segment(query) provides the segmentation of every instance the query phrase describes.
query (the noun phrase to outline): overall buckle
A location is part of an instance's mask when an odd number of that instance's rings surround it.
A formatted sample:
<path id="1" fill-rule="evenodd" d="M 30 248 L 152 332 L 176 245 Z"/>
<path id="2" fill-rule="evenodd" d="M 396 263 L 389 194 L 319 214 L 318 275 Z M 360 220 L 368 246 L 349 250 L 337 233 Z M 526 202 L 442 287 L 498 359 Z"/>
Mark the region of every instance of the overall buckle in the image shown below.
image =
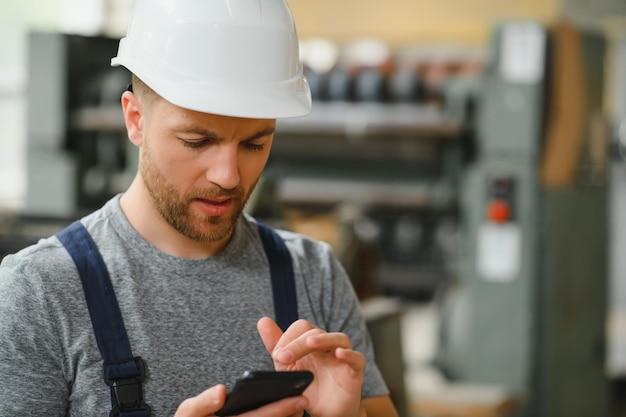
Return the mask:
<path id="1" fill-rule="evenodd" d="M 128 360 L 110 361 L 104 363 L 104 382 L 111 387 L 111 396 L 113 404 L 113 408 L 109 415 L 111 417 L 117 417 L 127 413 L 132 413 L 132 416 L 144 416 L 146 417 L 150 415 L 150 407 L 144 402 L 142 384 L 145 378 L 145 368 L 143 360 L 138 356 Z"/>

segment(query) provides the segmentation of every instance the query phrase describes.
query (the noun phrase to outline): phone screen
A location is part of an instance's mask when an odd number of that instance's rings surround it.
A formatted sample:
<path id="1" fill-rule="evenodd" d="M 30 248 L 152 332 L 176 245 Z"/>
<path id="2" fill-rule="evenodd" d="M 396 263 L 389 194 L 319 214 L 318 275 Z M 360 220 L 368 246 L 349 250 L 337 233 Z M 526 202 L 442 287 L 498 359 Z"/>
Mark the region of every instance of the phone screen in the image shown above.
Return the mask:
<path id="1" fill-rule="evenodd" d="M 228 394 L 225 404 L 216 414 L 218 416 L 230 416 L 240 414 L 244 412 L 256 409 L 264 405 L 289 397 L 299 395 L 306 389 L 313 379 L 313 374 L 308 371 L 246 371 Z"/>

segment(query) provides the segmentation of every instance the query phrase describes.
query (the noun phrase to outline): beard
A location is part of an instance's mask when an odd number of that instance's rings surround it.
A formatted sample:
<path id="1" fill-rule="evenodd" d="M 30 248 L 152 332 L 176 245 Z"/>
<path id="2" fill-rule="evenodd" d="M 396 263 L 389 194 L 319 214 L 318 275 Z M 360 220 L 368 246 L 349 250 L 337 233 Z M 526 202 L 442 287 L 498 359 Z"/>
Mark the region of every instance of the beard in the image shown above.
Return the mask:
<path id="1" fill-rule="evenodd" d="M 181 195 L 173 184 L 169 182 L 158 168 L 152 161 L 149 150 L 144 147 L 144 151 L 140 160 L 140 172 L 145 185 L 157 211 L 174 229 L 189 239 L 202 243 L 216 242 L 230 237 L 252 191 L 255 187 L 256 181 L 247 193 L 241 186 L 231 189 L 224 189 L 218 186 L 208 187 L 194 187 L 189 191 Z M 199 199 L 210 200 L 218 198 L 228 198 L 233 200 L 233 209 L 230 214 L 222 216 L 206 216 L 193 212 L 190 207 L 192 202 Z"/>

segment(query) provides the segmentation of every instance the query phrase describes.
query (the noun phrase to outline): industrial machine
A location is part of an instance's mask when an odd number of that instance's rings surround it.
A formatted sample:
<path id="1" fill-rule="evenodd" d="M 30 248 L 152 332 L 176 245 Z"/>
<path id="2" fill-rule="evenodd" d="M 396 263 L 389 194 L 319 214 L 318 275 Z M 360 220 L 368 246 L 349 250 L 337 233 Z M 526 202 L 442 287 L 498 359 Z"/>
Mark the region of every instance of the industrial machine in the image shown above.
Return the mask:
<path id="1" fill-rule="evenodd" d="M 456 232 L 458 186 L 464 163 L 467 134 L 462 125 L 445 119 L 438 109 L 413 103 L 332 102 L 314 104 L 313 113 L 303 120 L 280 120 L 265 178 L 274 191 L 274 217 L 286 218 L 290 209 L 312 215 L 339 213 L 337 219 L 338 224 L 351 222 L 353 238 L 371 246 L 376 258 L 370 265 L 376 274 L 373 284 L 376 291 L 416 298 L 430 297 L 447 277 L 448 242 Z"/>
<path id="2" fill-rule="evenodd" d="M 27 175 L 26 194 L 23 208 L 17 215 L 0 217 L 0 259 L 56 232 L 80 216 L 100 206 L 107 200 L 127 187 L 136 171 L 137 151 L 126 138 L 120 104 L 120 96 L 130 81 L 130 75 L 122 69 L 109 67 L 109 61 L 117 49 L 118 40 L 99 36 L 83 36 L 58 33 L 33 32 L 28 35 L 28 83 L 26 131 L 27 135 L 26 159 Z"/>
<path id="3" fill-rule="evenodd" d="M 29 36 L 28 72 L 29 82 L 27 109 L 27 188 L 24 215 L 35 217 L 72 218 L 99 206 L 113 195 L 124 190 L 134 175 L 136 156 L 135 148 L 129 144 L 123 132 L 123 119 L 119 102 L 120 96 L 130 81 L 130 75 L 123 69 L 109 67 L 110 58 L 116 54 L 118 40 L 110 38 L 39 32 L 31 32 Z"/>
<path id="4" fill-rule="evenodd" d="M 559 24 L 550 30 L 534 22 L 511 22 L 500 25 L 494 33 L 488 66 L 485 70 L 477 120 L 477 158 L 467 172 L 461 187 L 461 218 L 463 242 L 456 269 L 457 283 L 448 291 L 442 312 L 441 337 L 438 364 L 451 381 L 497 386 L 506 391 L 518 404 L 516 417 L 583 417 L 608 415 L 609 387 L 605 367 L 607 268 L 606 174 L 602 158 L 606 138 L 594 122 L 602 107 L 604 41 L 602 36 L 577 30 L 567 23 Z"/>
<path id="5" fill-rule="evenodd" d="M 449 263 L 453 255 L 457 230 L 460 179 L 473 151 L 471 111 L 482 55 L 473 50 L 457 48 L 446 54 L 445 48 L 429 57 L 430 48 L 420 45 L 392 51 L 381 41 L 366 39 L 340 48 L 327 41 L 306 42 L 304 62 L 314 98 L 312 113 L 305 118 L 278 120 L 276 136 L 265 177 L 274 192 L 273 215 L 283 219 L 291 209 L 316 217 L 323 213 L 336 213 L 344 235 L 349 234 L 353 240 L 370 246 L 375 260 L 361 255 L 354 263 L 354 250 L 344 259 L 344 264 L 356 264 L 351 274 L 358 290 L 366 280 L 377 291 L 389 295 L 429 300 L 450 274 Z M 369 272 L 374 278 L 362 277 Z"/>
<path id="6" fill-rule="evenodd" d="M 611 179 L 609 189 L 609 219 L 611 226 L 609 233 L 609 265 L 610 287 L 608 302 L 609 309 L 608 327 L 608 352 L 607 369 L 611 377 L 615 382 L 615 388 L 616 408 L 623 411 L 626 407 L 626 364 L 626 260 L 624 253 L 626 246 L 626 218 L 624 214 L 626 210 L 626 136 L 626 38 L 622 37 L 618 42 L 616 48 L 615 70 L 614 123 L 612 131 L 610 170 Z"/>

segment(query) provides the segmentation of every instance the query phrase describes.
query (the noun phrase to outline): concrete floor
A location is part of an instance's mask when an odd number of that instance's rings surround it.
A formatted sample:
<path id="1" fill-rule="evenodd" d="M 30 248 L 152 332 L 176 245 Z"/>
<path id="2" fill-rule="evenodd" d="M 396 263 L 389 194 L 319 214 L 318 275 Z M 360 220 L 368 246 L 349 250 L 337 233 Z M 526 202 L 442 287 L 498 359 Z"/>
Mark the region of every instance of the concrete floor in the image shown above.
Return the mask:
<path id="1" fill-rule="evenodd" d="M 409 303 L 401 320 L 402 345 L 404 361 L 406 365 L 404 378 L 407 394 L 408 410 L 415 409 L 414 405 L 418 398 L 424 398 L 424 396 L 441 388 L 446 382 L 431 363 L 437 350 L 437 311 L 434 305 L 426 303 Z M 626 376 L 611 376 L 611 413 L 609 417 L 626 417 Z M 626 324 L 621 321 L 616 331 L 610 332 L 609 340 L 614 344 L 622 341 L 626 342 Z M 482 387 L 478 395 L 496 398 L 500 393 L 488 387 Z M 622 351 L 619 356 L 613 357 L 621 367 L 624 363 L 624 356 Z M 414 412 L 405 417 L 422 417 L 424 416 Z M 615 327 L 615 320 L 610 321 Z"/>

